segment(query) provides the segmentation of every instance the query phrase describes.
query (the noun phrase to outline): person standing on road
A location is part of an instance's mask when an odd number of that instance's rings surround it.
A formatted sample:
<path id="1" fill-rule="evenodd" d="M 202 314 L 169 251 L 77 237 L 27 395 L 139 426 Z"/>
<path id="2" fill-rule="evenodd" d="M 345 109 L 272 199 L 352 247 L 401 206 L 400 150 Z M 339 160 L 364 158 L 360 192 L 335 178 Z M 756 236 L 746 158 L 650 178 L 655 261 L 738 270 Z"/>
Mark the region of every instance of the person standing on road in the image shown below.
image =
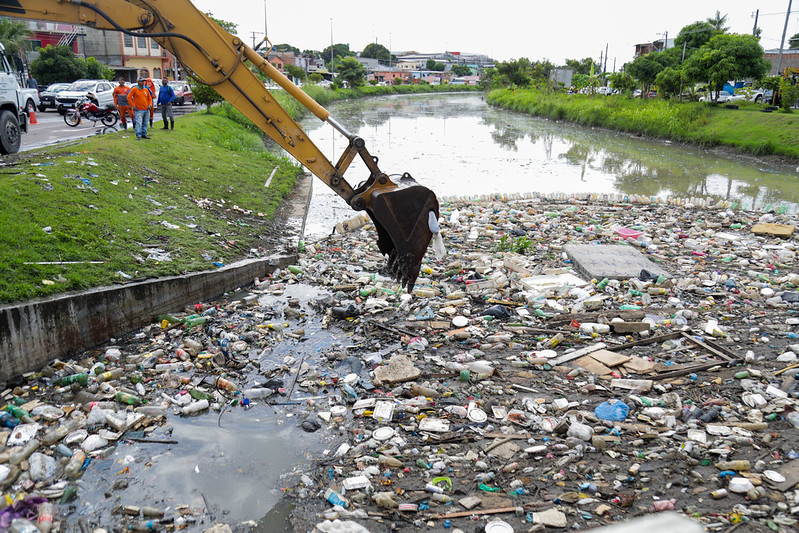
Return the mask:
<path id="1" fill-rule="evenodd" d="M 145 85 L 150 92 L 152 100 L 155 101 L 156 99 L 156 86 L 151 78 L 147 77 L 145 81 Z M 154 126 L 153 125 L 154 111 L 154 106 L 150 108 L 149 123 L 150 127 Z"/>
<path id="2" fill-rule="evenodd" d="M 33 89 L 37 89 L 38 92 L 38 83 L 36 79 L 30 75 L 27 81 L 27 87 Z"/>
<path id="3" fill-rule="evenodd" d="M 168 85 L 168 81 L 165 77 L 162 81 L 162 86 L 160 87 L 157 104 L 161 106 L 161 113 L 164 124 L 163 129 L 165 130 L 170 129 L 167 119 L 169 119 L 171 125 L 171 129 L 174 130 L 174 119 L 172 102 L 173 103 L 176 97 L 172 87 Z"/>
<path id="4" fill-rule="evenodd" d="M 130 106 L 127 96 L 130 88 L 126 86 L 124 77 L 120 77 L 118 81 L 119 85 L 115 87 L 113 93 L 114 103 L 117 107 L 124 130 L 128 128 L 127 123 L 127 116 L 129 115 L 135 128 L 135 123 L 133 110 Z"/>
<path id="5" fill-rule="evenodd" d="M 152 95 L 147 87 L 145 86 L 146 78 L 139 76 L 137 86 L 131 88 L 128 93 L 128 100 L 132 106 L 134 111 L 134 126 L 137 139 L 151 139 L 147 135 L 148 117 L 153 107 Z"/>

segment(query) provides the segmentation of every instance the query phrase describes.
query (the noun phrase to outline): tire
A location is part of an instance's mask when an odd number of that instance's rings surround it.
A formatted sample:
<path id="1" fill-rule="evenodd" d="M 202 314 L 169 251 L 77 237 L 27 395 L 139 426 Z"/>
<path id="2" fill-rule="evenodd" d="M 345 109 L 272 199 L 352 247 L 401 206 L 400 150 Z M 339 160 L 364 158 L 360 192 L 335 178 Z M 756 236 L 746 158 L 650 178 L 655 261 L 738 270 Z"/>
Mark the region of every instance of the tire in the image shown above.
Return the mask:
<path id="1" fill-rule="evenodd" d="M 763 97 L 761 96 L 763 95 L 757 95 L 755 98 L 754 102 L 757 103 L 761 103 Z"/>
<path id="2" fill-rule="evenodd" d="M 17 119 L 12 112 L 5 110 L 0 112 L 0 154 L 5 155 L 18 152 L 21 144 L 21 130 Z"/>
<path id="3" fill-rule="evenodd" d="M 32 99 L 28 99 L 26 103 L 25 110 L 27 112 L 28 112 L 32 109 L 35 109 L 36 107 L 33 100 Z"/>
<path id="4" fill-rule="evenodd" d="M 38 106 L 38 111 L 42 113 L 44 113 L 47 109 L 47 107 L 43 105 L 39 105 L 41 106 Z"/>
<path id="5" fill-rule="evenodd" d="M 119 119 L 116 113 L 111 112 L 104 114 L 101 120 L 102 124 L 108 127 L 111 127 L 115 125 Z"/>
<path id="6" fill-rule="evenodd" d="M 76 110 L 69 110 L 64 113 L 64 121 L 68 126 L 72 127 L 76 127 L 80 124 L 81 120 L 80 113 Z"/>

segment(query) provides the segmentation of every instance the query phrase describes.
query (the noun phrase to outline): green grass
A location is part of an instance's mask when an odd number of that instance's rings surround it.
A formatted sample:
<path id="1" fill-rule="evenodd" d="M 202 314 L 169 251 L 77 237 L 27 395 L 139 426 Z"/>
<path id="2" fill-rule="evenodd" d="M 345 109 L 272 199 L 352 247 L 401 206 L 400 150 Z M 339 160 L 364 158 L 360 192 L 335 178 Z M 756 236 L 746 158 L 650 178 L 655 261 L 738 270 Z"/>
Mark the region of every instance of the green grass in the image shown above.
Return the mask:
<path id="1" fill-rule="evenodd" d="M 590 97 L 586 95 L 544 94 L 536 90 L 501 89 L 490 92 L 487 97 L 488 103 L 509 109 L 555 120 L 563 120 L 587 126 L 602 127 L 682 142 L 688 142 L 707 147 L 721 145 L 734 147 L 743 152 L 758 155 L 778 155 L 799 159 L 799 114 L 782 112 L 762 113 L 760 105 L 749 103 L 741 104 L 739 109 L 729 109 L 704 103 L 657 99 L 651 100 L 632 99 L 621 95 Z"/>
<path id="2" fill-rule="evenodd" d="M 251 248 L 258 246 L 278 205 L 290 191 L 301 169 L 289 159 L 267 152 L 260 133 L 231 121 L 222 110 L 211 114 L 201 113 L 178 118 L 174 132 L 153 131 L 153 141 L 136 141 L 131 130 L 94 137 L 64 148 L 53 148 L 19 155 L 15 163 L 0 167 L 0 302 L 10 302 L 123 281 L 120 271 L 135 280 L 207 269 L 246 256 Z M 148 250 L 156 247 L 170 254 L 171 261 L 148 258 Z M 84 262 L 66 265 L 38 265 L 33 263 L 57 261 Z M 263 185 L 274 167 L 279 167 L 268 190 Z"/>

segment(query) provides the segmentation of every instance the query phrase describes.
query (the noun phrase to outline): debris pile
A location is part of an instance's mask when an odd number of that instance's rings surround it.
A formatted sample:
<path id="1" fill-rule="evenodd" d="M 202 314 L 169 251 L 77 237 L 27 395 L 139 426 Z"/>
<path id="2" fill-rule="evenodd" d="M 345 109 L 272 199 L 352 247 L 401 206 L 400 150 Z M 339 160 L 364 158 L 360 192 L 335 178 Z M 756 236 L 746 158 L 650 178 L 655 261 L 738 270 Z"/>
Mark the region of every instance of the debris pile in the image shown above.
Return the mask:
<path id="1" fill-rule="evenodd" d="M 341 224 L 342 232 L 304 246 L 299 263 L 258 281 L 244 298 L 209 303 L 163 317 L 137 334 L 69 361 L 56 361 L 4 390 L 0 450 L 1 528 L 26 519 L 46 532 L 80 515 L 80 478 L 92 461 L 110 456 L 119 441 L 168 443 L 171 423 L 242 408 L 250 413 L 276 412 L 328 446 L 307 469 L 290 474 L 285 493 L 302 502 L 292 519 L 310 531 L 379 531 L 410 527 L 497 531 L 543 531 L 552 528 L 589 529 L 649 514 L 676 510 L 711 531 L 726 531 L 740 523 L 749 531 L 795 528 L 799 506 L 799 463 L 796 371 L 799 286 L 793 216 L 783 213 L 754 213 L 713 206 L 538 199 L 443 203 L 441 225 L 449 254 L 443 262 L 427 261 L 410 295 L 379 271 L 385 260 L 376 252 L 371 225 Z M 167 528 L 206 530 L 212 523 L 200 510 L 180 506 L 159 508 L 146 501 L 126 501 L 123 492 L 113 513 L 124 527 L 140 531 Z M 306 346 L 326 332 L 333 336 L 327 346 Z"/>

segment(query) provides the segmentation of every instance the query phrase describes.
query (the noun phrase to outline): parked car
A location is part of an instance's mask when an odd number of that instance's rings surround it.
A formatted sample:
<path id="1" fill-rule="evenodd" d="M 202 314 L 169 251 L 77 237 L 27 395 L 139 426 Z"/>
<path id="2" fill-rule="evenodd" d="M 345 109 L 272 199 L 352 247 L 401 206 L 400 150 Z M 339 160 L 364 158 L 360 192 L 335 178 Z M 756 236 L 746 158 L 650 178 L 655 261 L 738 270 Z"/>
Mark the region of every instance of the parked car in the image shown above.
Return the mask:
<path id="1" fill-rule="evenodd" d="M 113 94 L 114 84 L 106 80 L 92 80 L 82 79 L 74 82 L 66 89 L 58 93 L 55 98 L 57 111 L 63 115 L 67 109 L 75 107 L 78 100 L 86 98 L 88 93 L 92 93 L 99 102 L 98 107 L 103 107 L 114 104 L 113 99 Z"/>
<path id="2" fill-rule="evenodd" d="M 49 108 L 55 109 L 57 106 L 55 100 L 56 94 L 67 89 L 70 85 L 70 83 L 55 83 L 48 86 L 47 88 L 40 92 L 40 103 L 37 109 L 41 112 L 45 112 Z"/>
<path id="3" fill-rule="evenodd" d="M 731 101 L 733 95 L 727 91 L 719 91 L 717 99 L 715 101 L 718 103 L 726 103 Z M 713 101 L 712 98 L 716 93 L 713 91 L 708 91 L 706 94 L 699 98 L 699 102 L 709 102 Z"/>
<path id="4" fill-rule="evenodd" d="M 609 95 L 613 93 L 612 89 L 608 87 L 598 87 L 595 91 L 599 94 L 605 95 Z"/>
<path id="5" fill-rule="evenodd" d="M 194 102 L 191 88 L 186 81 L 170 81 L 167 83 L 171 86 L 175 93 L 175 105 L 182 105 L 185 103 L 192 103 Z"/>

